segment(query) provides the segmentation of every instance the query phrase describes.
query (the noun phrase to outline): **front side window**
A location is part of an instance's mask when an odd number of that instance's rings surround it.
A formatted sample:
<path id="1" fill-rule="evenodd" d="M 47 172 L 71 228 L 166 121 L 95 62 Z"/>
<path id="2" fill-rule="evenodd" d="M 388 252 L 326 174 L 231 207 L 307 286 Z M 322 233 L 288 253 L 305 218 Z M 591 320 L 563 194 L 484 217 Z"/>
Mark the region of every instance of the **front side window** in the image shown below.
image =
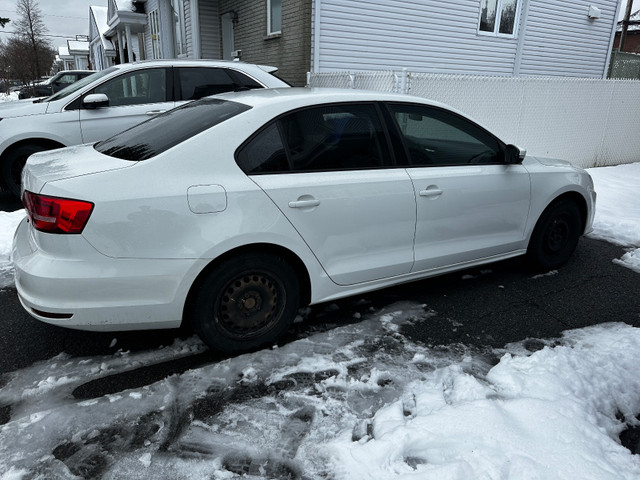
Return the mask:
<path id="1" fill-rule="evenodd" d="M 467 120 L 459 116 L 441 109 L 412 105 L 397 104 L 390 106 L 403 138 L 410 166 L 449 166 L 479 164 L 491 164 L 502 163 L 504 158 L 500 142 L 488 132 Z"/>
<path id="2" fill-rule="evenodd" d="M 282 0 L 267 0 L 267 17 L 268 26 L 267 31 L 268 35 L 277 34 L 281 33 L 282 29 Z"/>
<path id="3" fill-rule="evenodd" d="M 141 104 L 167 102 L 166 71 L 163 67 L 154 69 L 147 69 L 122 75 L 106 82 L 92 90 L 90 93 L 101 93 L 106 94 L 109 99 L 109 106 L 137 105 Z"/>
<path id="4" fill-rule="evenodd" d="M 284 116 L 263 130 L 238 151 L 237 162 L 245 173 L 274 173 L 286 171 L 298 172 L 333 171 L 377 168 L 389 165 L 389 155 L 385 135 L 375 106 L 370 104 L 358 104 L 354 105 L 330 105 L 303 109 Z"/>
<path id="5" fill-rule="evenodd" d="M 481 0 L 481 8 L 479 26 L 479 32 L 496 35 L 515 36 L 516 30 L 516 20 L 519 6 L 518 4 L 519 0 Z"/>

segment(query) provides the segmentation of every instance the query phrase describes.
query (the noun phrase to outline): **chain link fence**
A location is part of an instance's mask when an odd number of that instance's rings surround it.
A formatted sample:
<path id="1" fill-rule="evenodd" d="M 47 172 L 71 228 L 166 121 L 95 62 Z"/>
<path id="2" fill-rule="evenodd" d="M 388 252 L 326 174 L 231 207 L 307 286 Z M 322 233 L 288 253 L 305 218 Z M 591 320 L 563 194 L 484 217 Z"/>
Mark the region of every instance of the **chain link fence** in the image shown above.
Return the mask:
<path id="1" fill-rule="evenodd" d="M 608 78 L 615 79 L 631 79 L 640 80 L 640 54 L 627 53 L 614 50 L 612 54 L 608 76 Z"/>
<path id="2" fill-rule="evenodd" d="M 354 88 L 410 94 L 444 103 L 459 110 L 485 126 L 505 141 L 526 149 L 530 154 L 565 159 L 578 166 L 584 167 L 607 166 L 640 161 L 640 81 L 545 77 L 520 77 L 449 75 L 410 73 L 405 70 L 401 72 L 329 72 L 308 74 L 308 86 Z"/>

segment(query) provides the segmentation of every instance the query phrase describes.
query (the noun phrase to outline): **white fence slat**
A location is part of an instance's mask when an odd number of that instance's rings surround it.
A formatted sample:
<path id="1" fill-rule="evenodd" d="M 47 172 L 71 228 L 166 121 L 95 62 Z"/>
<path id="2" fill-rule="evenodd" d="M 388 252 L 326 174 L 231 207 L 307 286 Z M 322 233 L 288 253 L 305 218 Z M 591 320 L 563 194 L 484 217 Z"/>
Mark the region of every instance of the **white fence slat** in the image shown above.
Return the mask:
<path id="1" fill-rule="evenodd" d="M 607 166 L 640 161 L 640 81 L 628 80 L 607 80 L 564 77 L 531 77 L 481 76 L 411 73 L 405 70 L 398 72 L 325 72 L 308 74 L 309 87 L 357 88 L 388 92 L 408 93 L 447 104 L 465 113 L 487 127 L 502 139 L 526 149 L 530 154 L 564 159 L 579 167 Z"/>

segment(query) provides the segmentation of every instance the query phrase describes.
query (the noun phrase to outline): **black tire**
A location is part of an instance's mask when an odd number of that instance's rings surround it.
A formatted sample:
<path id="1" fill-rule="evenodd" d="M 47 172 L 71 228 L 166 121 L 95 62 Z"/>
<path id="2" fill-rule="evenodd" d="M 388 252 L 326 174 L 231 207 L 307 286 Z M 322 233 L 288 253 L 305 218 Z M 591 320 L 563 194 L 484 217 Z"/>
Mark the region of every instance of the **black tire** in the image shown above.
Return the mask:
<path id="1" fill-rule="evenodd" d="M 197 290 L 192 311 L 192 321 L 196 332 L 207 345 L 213 349 L 228 354 L 252 350 L 268 343 L 272 343 L 284 334 L 292 323 L 298 311 L 300 300 L 300 292 L 299 281 L 293 268 L 281 257 L 265 254 L 251 253 L 226 260 L 207 276 Z"/>
<path id="2" fill-rule="evenodd" d="M 29 156 L 35 153 L 43 151 L 48 149 L 41 146 L 35 145 L 22 145 L 10 151 L 5 157 L 2 163 L 2 183 L 5 188 L 16 197 L 20 199 L 21 179 L 22 170 Z"/>
<path id="3" fill-rule="evenodd" d="M 578 206 L 572 200 L 559 200 L 548 207 L 541 215 L 535 227 L 530 240 L 527 252 L 527 257 L 530 264 L 535 270 L 552 270 L 564 264 L 572 256 L 582 232 L 582 225 L 581 216 Z"/>

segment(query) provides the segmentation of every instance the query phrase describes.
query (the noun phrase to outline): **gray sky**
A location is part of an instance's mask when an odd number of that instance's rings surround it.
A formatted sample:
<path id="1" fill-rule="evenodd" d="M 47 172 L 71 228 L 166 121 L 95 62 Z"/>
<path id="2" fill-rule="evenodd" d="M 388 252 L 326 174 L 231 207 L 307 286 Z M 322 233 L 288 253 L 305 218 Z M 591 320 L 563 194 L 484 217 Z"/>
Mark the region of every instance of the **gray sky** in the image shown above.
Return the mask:
<path id="1" fill-rule="evenodd" d="M 89 5 L 107 6 L 107 0 L 39 0 L 38 3 L 43 14 L 43 19 L 50 35 L 49 39 L 54 46 L 66 46 L 66 42 L 67 38 L 74 39 L 76 35 L 88 35 L 89 31 Z M 13 20 L 17 20 L 16 9 L 16 0 L 0 0 L 0 16 Z M 11 22 L 3 29 L 0 28 L 0 38 L 6 40 L 10 35 L 2 32 L 13 31 Z"/>
<path id="2" fill-rule="evenodd" d="M 39 0 L 39 5 L 43 14 L 45 23 L 49 31 L 51 43 L 55 46 L 66 46 L 67 37 L 72 39 L 77 35 L 88 35 L 89 25 L 89 5 L 107 6 L 107 0 Z M 16 0 L 0 0 L 0 16 L 15 19 Z M 3 32 L 13 30 L 10 22 L 4 29 L 0 29 L 0 38 L 5 40 L 10 36 Z M 619 20 L 624 16 L 627 0 L 622 0 Z M 640 0 L 634 0 L 634 11 L 640 9 Z"/>

